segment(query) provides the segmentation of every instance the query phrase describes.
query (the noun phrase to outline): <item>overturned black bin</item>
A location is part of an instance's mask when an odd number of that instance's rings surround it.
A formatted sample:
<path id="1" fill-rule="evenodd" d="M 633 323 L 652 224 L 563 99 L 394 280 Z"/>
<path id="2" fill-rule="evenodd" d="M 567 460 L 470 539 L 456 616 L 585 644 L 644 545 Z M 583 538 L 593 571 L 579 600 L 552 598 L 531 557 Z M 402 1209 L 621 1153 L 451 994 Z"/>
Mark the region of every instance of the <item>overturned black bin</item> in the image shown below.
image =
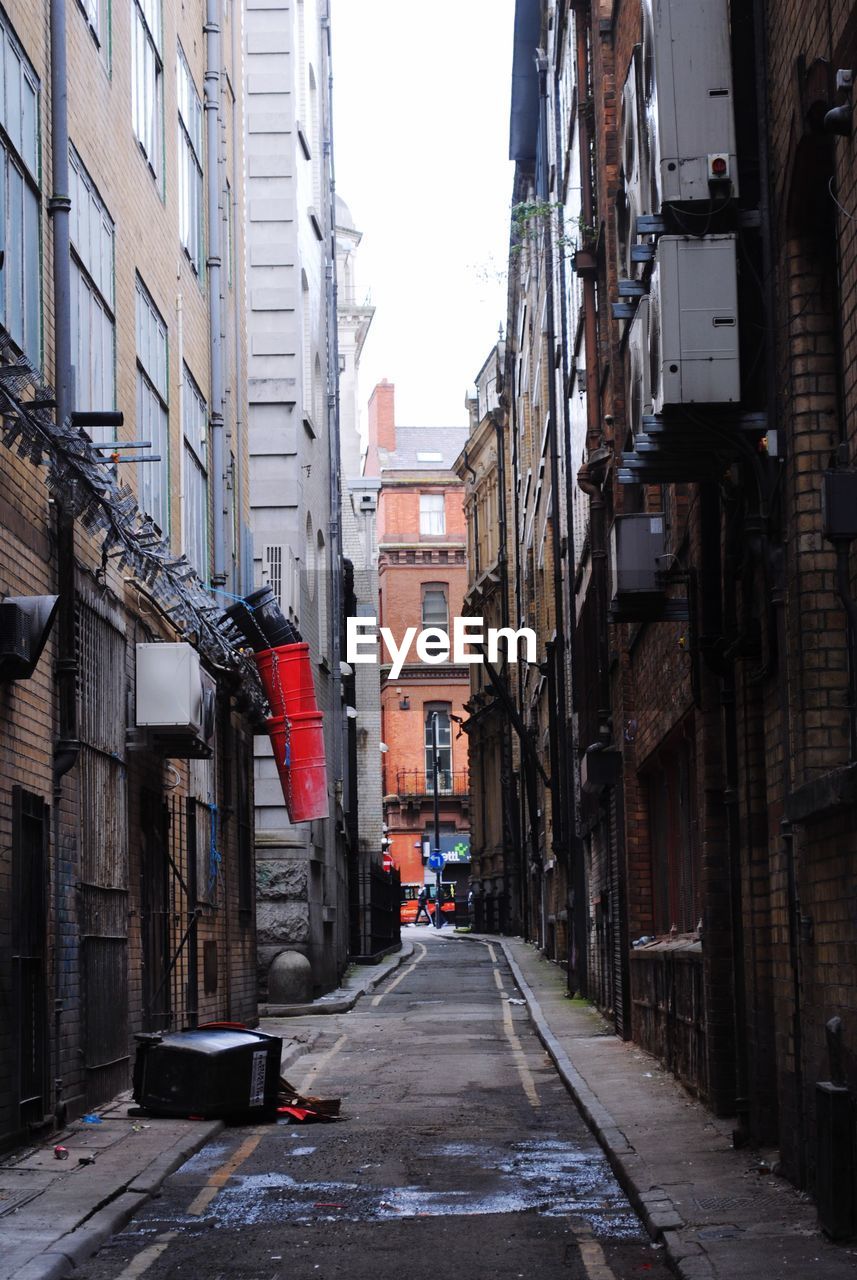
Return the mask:
<path id="1" fill-rule="evenodd" d="M 282 1043 L 279 1037 L 227 1024 L 208 1024 L 195 1029 L 139 1036 L 133 1075 L 133 1097 L 141 1109 L 155 1116 L 196 1116 L 207 1118 L 258 1117 L 276 1112 Z"/>

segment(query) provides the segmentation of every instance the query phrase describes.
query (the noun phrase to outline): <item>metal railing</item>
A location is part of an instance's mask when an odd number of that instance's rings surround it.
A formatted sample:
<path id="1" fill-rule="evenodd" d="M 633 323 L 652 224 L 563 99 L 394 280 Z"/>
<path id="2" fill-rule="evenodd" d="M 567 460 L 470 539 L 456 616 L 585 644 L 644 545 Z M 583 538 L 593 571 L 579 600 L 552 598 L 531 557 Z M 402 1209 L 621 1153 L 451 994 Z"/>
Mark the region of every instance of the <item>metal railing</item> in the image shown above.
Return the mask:
<path id="1" fill-rule="evenodd" d="M 424 770 L 416 769 L 412 770 L 397 770 L 396 775 L 396 793 L 400 796 L 432 796 L 434 792 L 434 779 L 431 773 Z M 469 775 L 467 771 L 455 772 L 440 770 L 438 792 L 439 796 L 465 796 L 469 794 Z"/>

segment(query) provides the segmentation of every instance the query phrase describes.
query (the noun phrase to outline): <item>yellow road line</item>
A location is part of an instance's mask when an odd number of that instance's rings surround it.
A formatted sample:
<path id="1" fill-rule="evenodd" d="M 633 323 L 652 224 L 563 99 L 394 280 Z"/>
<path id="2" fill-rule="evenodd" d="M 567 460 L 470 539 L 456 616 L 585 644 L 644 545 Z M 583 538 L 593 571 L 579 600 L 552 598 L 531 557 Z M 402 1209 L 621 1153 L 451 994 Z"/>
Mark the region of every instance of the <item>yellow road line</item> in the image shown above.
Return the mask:
<path id="1" fill-rule="evenodd" d="M 143 1249 L 121 1273 L 117 1276 L 116 1280 L 132 1280 L 144 1274 L 169 1246 L 172 1240 L 178 1236 L 178 1231 L 171 1231 L 158 1236 L 155 1242 Z"/>
<path id="2" fill-rule="evenodd" d="M 531 1073 L 519 1039 L 514 1029 L 511 1007 L 508 1003 L 503 1003 L 503 1016 L 504 1030 L 511 1047 L 512 1053 L 522 1086 L 533 1108 L 539 1108 L 541 1104 L 536 1089 L 534 1079 Z"/>
<path id="3" fill-rule="evenodd" d="M 327 1066 L 336 1054 L 340 1051 L 346 1040 L 347 1036 L 343 1033 L 328 1051 L 321 1056 L 302 1082 L 298 1089 L 299 1093 L 305 1094 L 320 1071 Z"/>
<path id="4" fill-rule="evenodd" d="M 588 1280 L 616 1280 L 615 1273 L 609 1265 L 599 1243 L 586 1233 L 575 1233 L 575 1238 L 579 1248 L 581 1258 Z"/>
<path id="5" fill-rule="evenodd" d="M 420 951 L 420 955 L 399 974 L 390 984 L 384 992 L 374 997 L 372 1001 L 372 1006 L 377 1007 L 386 995 L 390 994 L 403 980 L 413 972 L 417 965 L 426 956 L 426 949 L 424 945 L 416 942 L 415 946 Z"/>
<path id="6" fill-rule="evenodd" d="M 264 1131 L 258 1131 L 247 1138 L 224 1164 L 212 1174 L 206 1185 L 193 1200 L 187 1210 L 188 1215 L 199 1216 L 203 1213 L 222 1187 L 239 1167 L 252 1153 L 260 1143 Z"/>
<path id="7" fill-rule="evenodd" d="M 497 963 L 497 958 L 496 953 L 492 944 L 488 943 L 484 945 L 486 945 L 488 950 L 491 957 L 492 962 L 495 966 Z"/>
<path id="8" fill-rule="evenodd" d="M 496 985 L 501 994 L 505 994 L 502 979 L 498 968 L 494 968 L 493 972 Z"/>

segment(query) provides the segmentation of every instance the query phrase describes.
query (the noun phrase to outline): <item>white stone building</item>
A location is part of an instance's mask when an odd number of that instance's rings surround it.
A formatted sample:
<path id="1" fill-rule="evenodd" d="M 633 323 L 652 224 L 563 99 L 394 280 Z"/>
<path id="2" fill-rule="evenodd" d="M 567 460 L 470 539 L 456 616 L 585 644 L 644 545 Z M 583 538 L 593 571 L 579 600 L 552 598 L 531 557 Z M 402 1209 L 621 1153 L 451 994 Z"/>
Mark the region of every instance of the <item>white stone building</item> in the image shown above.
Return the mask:
<path id="1" fill-rule="evenodd" d="M 335 985 L 345 968 L 348 937 L 348 883 L 342 830 L 343 726 L 339 645 L 341 574 L 333 185 L 330 99 L 329 0 L 245 0 L 245 79 L 246 87 L 248 388 L 251 498 L 256 583 L 270 582 L 285 612 L 310 644 L 318 705 L 324 714 L 330 817 L 313 823 L 290 825 L 268 738 L 256 738 L 257 916 L 261 988 L 265 994 L 272 961 L 291 952 L 276 968 L 302 973 L 307 985 L 268 991 L 271 1001 L 316 994 Z"/>

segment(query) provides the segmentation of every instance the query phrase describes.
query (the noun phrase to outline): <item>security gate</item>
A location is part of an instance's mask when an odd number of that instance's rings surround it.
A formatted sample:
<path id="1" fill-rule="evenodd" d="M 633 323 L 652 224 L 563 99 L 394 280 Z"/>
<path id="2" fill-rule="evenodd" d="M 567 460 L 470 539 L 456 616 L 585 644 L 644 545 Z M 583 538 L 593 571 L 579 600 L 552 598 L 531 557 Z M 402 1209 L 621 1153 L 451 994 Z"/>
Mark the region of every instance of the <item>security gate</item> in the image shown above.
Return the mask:
<path id="1" fill-rule="evenodd" d="M 128 1022 L 128 831 L 126 772 L 123 758 L 125 746 L 125 637 L 106 601 L 77 598 L 76 643 L 78 670 L 78 722 L 81 745 L 78 767 L 81 817 L 79 903 L 83 1008 L 83 1042 L 87 1105 L 107 1100 L 126 1087 L 129 1061 Z"/>
<path id="2" fill-rule="evenodd" d="M 14 1043 L 18 1045 L 17 1094 L 20 1127 L 40 1122 L 49 1108 L 48 1091 L 46 967 L 45 963 L 47 914 L 46 900 L 48 856 L 49 809 L 41 798 L 16 786 L 13 790 L 13 845 L 11 902 L 15 905 L 12 915 L 12 931 Z"/>

